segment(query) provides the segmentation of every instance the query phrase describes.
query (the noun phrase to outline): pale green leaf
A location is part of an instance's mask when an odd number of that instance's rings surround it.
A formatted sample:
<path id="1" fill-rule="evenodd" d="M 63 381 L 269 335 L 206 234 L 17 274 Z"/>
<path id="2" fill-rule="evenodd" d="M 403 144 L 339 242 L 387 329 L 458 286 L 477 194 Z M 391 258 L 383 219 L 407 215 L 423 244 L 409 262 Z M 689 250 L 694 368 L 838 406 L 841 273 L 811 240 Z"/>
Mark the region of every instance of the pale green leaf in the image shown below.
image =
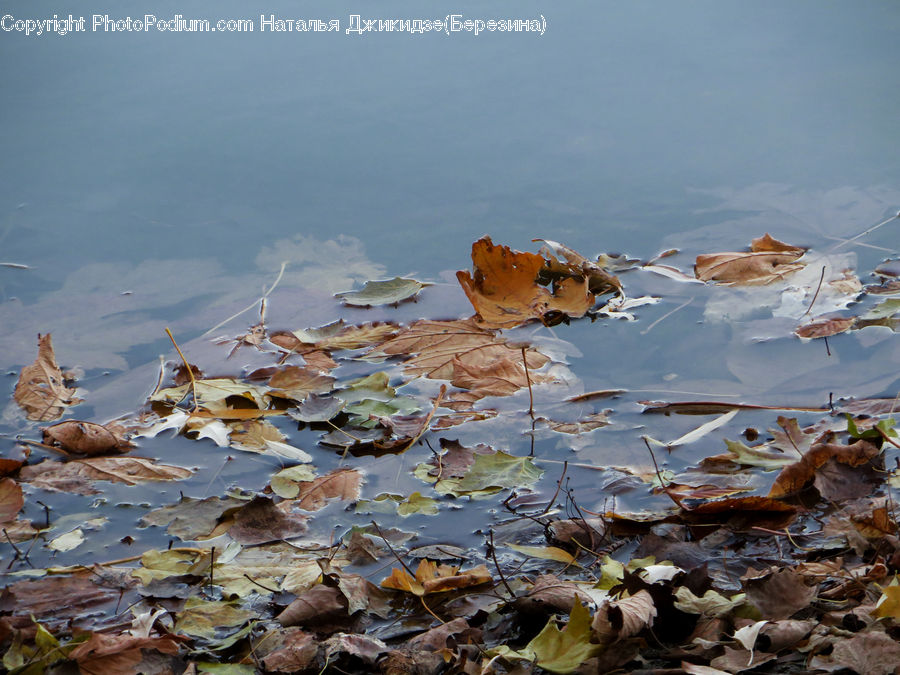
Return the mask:
<path id="1" fill-rule="evenodd" d="M 341 298 L 346 305 L 361 306 L 372 306 L 394 304 L 413 297 L 423 288 L 429 284 L 406 278 L 397 277 L 393 279 L 384 281 L 367 281 L 362 290 L 344 292 L 335 294 L 335 297 Z"/>

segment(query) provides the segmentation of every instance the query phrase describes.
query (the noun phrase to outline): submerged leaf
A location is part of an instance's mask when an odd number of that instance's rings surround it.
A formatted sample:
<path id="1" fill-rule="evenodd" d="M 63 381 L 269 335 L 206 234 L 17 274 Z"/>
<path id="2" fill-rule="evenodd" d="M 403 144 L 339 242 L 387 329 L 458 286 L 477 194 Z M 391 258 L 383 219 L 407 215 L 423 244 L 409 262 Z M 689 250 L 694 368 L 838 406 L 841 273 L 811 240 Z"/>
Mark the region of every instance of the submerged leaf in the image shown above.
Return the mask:
<path id="1" fill-rule="evenodd" d="M 344 292 L 335 294 L 335 297 L 341 298 L 345 304 L 353 306 L 373 306 L 400 303 L 413 297 L 423 288 L 429 284 L 406 278 L 397 277 L 393 279 L 384 281 L 367 281 L 362 290 Z"/>
<path id="2" fill-rule="evenodd" d="M 38 355 L 35 361 L 22 369 L 14 391 L 14 398 L 20 407 L 26 411 L 29 420 L 42 421 L 51 421 L 61 417 L 66 407 L 81 402 L 75 395 L 75 390 L 68 388 L 65 384 L 63 375 L 56 363 L 50 333 L 38 336 Z"/>
<path id="3" fill-rule="evenodd" d="M 184 468 L 156 463 L 149 459 L 137 457 L 97 457 L 61 462 L 48 460 L 36 465 L 23 467 L 20 473 L 20 479 L 43 489 L 87 495 L 99 492 L 90 484 L 94 481 L 102 480 L 133 485 L 147 481 L 179 480 L 192 476 L 192 471 Z"/>

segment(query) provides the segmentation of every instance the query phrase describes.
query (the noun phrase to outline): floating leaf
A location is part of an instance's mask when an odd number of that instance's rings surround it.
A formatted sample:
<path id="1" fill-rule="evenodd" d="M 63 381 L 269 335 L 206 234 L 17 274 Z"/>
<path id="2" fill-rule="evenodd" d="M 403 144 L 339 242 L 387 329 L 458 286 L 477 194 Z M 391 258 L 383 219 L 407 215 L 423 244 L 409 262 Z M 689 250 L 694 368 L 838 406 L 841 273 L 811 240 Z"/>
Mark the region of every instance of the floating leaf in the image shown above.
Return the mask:
<path id="1" fill-rule="evenodd" d="M 325 394 L 332 390 L 335 378 L 323 375 L 318 370 L 311 368 L 304 368 L 296 366 L 286 366 L 272 375 L 269 381 L 270 390 L 269 395 L 301 402 L 310 394 Z"/>
<path id="2" fill-rule="evenodd" d="M 344 292 L 335 294 L 335 297 L 341 298 L 345 304 L 353 306 L 374 306 L 390 304 L 395 304 L 414 297 L 421 289 L 431 284 L 424 283 L 411 279 L 397 277 L 393 279 L 384 281 L 367 281 L 362 290 Z"/>
<path id="3" fill-rule="evenodd" d="M 798 337 L 812 339 L 826 337 L 848 331 L 857 321 L 856 317 L 822 318 L 820 317 L 809 323 L 796 328 L 794 332 Z"/>
<path id="4" fill-rule="evenodd" d="M 767 234 L 763 237 L 753 240 L 750 252 L 729 252 L 699 255 L 696 260 L 695 274 L 701 281 L 716 281 L 722 284 L 731 285 L 735 284 L 758 285 L 771 283 L 803 268 L 805 264 L 796 261 L 805 253 L 804 249 L 779 242 Z"/>
<path id="5" fill-rule="evenodd" d="M 473 274 L 466 271 L 457 271 L 457 279 L 475 309 L 482 325 L 494 328 L 510 328 L 533 319 L 545 319 L 554 312 L 573 317 L 583 316 L 594 305 L 595 297 L 590 291 L 588 278 L 582 275 L 578 279 L 570 277 L 560 281 L 552 293 L 536 283 L 545 261 L 540 255 L 515 251 L 505 246 L 495 246 L 489 237 L 483 237 L 472 245 Z"/>
<path id="6" fill-rule="evenodd" d="M 67 451 L 90 456 L 126 451 L 131 447 L 125 437 L 124 429 L 116 424 L 102 425 L 83 421 L 69 420 L 42 429 L 44 443 L 51 445 L 56 445 Z"/>
<path id="7" fill-rule="evenodd" d="M 189 469 L 156 463 L 149 459 L 137 457 L 97 457 L 61 462 L 46 460 L 36 465 L 23 467 L 20 473 L 20 479 L 43 489 L 87 495 L 99 492 L 92 486 L 93 481 L 101 480 L 132 485 L 148 481 L 180 480 L 193 475 Z"/>
<path id="8" fill-rule="evenodd" d="M 255 403 L 258 408 L 263 409 L 266 405 L 264 397 L 269 392 L 266 388 L 228 378 L 217 378 L 215 379 L 203 379 L 195 381 L 196 393 L 195 404 L 205 406 L 206 404 L 221 402 L 230 396 L 236 396 L 245 398 Z M 194 387 L 189 382 L 180 386 L 161 389 L 150 397 L 150 401 L 164 401 L 177 404 L 189 395 L 193 395 Z"/>
<path id="9" fill-rule="evenodd" d="M 24 497 L 21 488 L 17 482 L 10 478 L 0 479 L 0 525 L 14 521 L 24 504 Z"/>
<path id="10" fill-rule="evenodd" d="M 66 386 L 63 375 L 56 362 L 50 333 L 38 337 L 38 355 L 35 361 L 22 369 L 14 391 L 14 398 L 18 405 L 26 411 L 29 420 L 42 421 L 51 421 L 60 417 L 68 406 L 82 402 L 75 395 L 75 390 Z"/>
<path id="11" fill-rule="evenodd" d="M 729 454 L 718 455 L 704 459 L 703 464 L 728 463 L 749 466 L 757 466 L 769 470 L 783 467 L 796 462 L 796 456 L 789 456 L 773 448 L 768 444 L 763 444 L 756 446 L 748 446 L 742 442 L 725 439 Z"/>
<path id="12" fill-rule="evenodd" d="M 380 583 L 382 587 L 405 591 L 419 596 L 470 587 L 486 583 L 492 580 L 490 573 L 483 564 L 462 572 L 455 566 L 438 564 L 424 558 L 419 564 L 413 577 L 403 569 L 392 568 L 391 575 Z"/>
<path id="13" fill-rule="evenodd" d="M 402 495 L 382 493 L 378 495 L 372 500 L 362 500 L 358 502 L 355 509 L 356 513 L 396 513 L 401 516 L 418 515 L 436 515 L 439 511 L 439 502 L 429 497 L 425 497 L 417 491 L 404 498 Z"/>
<path id="14" fill-rule="evenodd" d="M 575 556 L 564 550 L 557 547 L 547 546 L 528 546 L 513 544 L 507 544 L 507 546 L 517 552 L 527 556 L 547 560 L 551 560 L 568 564 L 577 564 Z"/>
<path id="15" fill-rule="evenodd" d="M 313 511 L 321 509 L 332 499 L 338 499 L 348 501 L 356 500 L 359 496 L 363 477 L 358 470 L 347 468 L 338 468 L 323 476 L 317 477 L 311 480 L 296 482 L 297 493 L 287 501 L 281 503 L 278 508 L 286 513 L 295 508 L 307 511 Z"/>
<path id="16" fill-rule="evenodd" d="M 61 552 L 66 552 L 78 547 L 85 539 L 83 531 L 79 528 L 76 529 L 50 540 L 47 545 L 49 549 Z"/>
<path id="17" fill-rule="evenodd" d="M 426 482 L 434 483 L 434 490 L 443 495 L 482 497 L 513 487 L 526 487 L 536 482 L 544 472 L 536 467 L 531 457 L 515 457 L 500 450 L 487 454 L 476 454 L 470 468 L 460 477 L 444 477 L 443 472 L 437 477 L 430 475 L 438 460 L 433 458 L 431 463 L 420 464 L 415 471 L 415 475 Z"/>

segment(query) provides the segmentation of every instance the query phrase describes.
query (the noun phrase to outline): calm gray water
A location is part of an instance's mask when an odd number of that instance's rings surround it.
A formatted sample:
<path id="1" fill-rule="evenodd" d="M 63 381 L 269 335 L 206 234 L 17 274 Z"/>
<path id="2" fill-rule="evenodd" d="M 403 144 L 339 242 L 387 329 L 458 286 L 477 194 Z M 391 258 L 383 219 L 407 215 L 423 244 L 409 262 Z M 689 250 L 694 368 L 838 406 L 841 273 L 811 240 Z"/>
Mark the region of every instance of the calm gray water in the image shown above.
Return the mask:
<path id="1" fill-rule="evenodd" d="M 5 2 L 0 10 L 16 19 L 85 15 L 89 31 L 61 36 L 1 32 L 0 260 L 33 266 L 30 270 L 0 268 L 0 368 L 14 373 L 34 358 L 36 332 L 52 332 L 61 363 L 88 371 L 88 388 L 102 389 L 99 372 L 121 374 L 171 352 L 163 326 L 189 340 L 249 303 L 276 277 L 281 260 L 291 261 L 282 286 L 304 298 L 289 312 L 287 293 L 281 298 L 282 328 L 302 328 L 338 317 L 331 294 L 368 278 L 409 274 L 434 281 L 453 279 L 444 272 L 469 266 L 470 243 L 485 233 L 518 249 L 536 250 L 531 237 L 552 237 L 586 254 L 619 250 L 645 259 L 670 246 L 684 249 L 683 270 L 697 253 L 739 248 L 766 231 L 795 244 L 824 246 L 880 222 L 900 209 L 900 40 L 900 5 L 891 1 L 627 2 L 303 2 Z M 689 375 L 718 386 L 760 347 L 742 344 L 723 353 L 732 335 L 720 327 L 706 329 L 693 352 L 676 324 L 660 329 L 666 345 L 637 338 L 637 329 L 617 325 L 601 336 L 583 327 L 559 335 L 578 344 L 584 387 L 659 385 L 663 374 L 682 373 L 699 348 L 722 356 Z M 546 19 L 546 33 L 347 34 L 351 13 L 370 18 Z M 253 19 L 253 33 L 91 32 L 92 14 L 139 18 L 148 13 L 170 18 Z M 106 417 L 137 408 L 156 375 L 145 367 L 125 389 L 90 400 L 83 409 Z M 897 251 L 897 226 L 882 227 L 855 250 L 861 274 Z M 260 16 L 341 21 L 340 33 L 260 33 Z M 793 363 L 815 370 L 818 358 L 792 342 L 772 365 L 787 378 Z M 863 370 L 849 382 L 865 395 L 883 393 L 890 384 Z M 750 373 L 728 391 L 770 392 L 780 382 L 757 383 Z M 447 284 L 442 312 L 466 314 L 465 300 Z M 682 319 L 693 326 L 703 313 L 699 302 Z M 848 338 L 844 359 L 863 361 Z M 788 402 L 802 386 L 781 386 Z"/>

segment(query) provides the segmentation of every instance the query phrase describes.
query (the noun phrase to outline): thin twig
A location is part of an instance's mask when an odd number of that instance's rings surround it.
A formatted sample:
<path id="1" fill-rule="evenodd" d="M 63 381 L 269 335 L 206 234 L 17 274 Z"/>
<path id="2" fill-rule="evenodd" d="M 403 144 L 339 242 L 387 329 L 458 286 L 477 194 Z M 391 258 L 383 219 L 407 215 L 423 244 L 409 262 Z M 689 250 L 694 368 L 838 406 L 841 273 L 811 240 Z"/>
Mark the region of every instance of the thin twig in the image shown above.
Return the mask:
<path id="1" fill-rule="evenodd" d="M 839 249 L 845 245 L 854 242 L 862 237 L 867 235 L 894 220 L 900 218 L 900 211 L 898 213 L 875 225 L 849 239 L 843 240 L 831 248 L 831 253 Z"/>
<path id="2" fill-rule="evenodd" d="M 173 335 L 170 329 L 166 326 L 165 331 L 169 337 L 182 360 L 190 379 L 193 398 L 193 412 L 197 411 L 198 407 L 198 399 L 196 389 L 196 381 L 194 377 L 193 370 L 191 366 L 186 359 L 175 340 Z"/>
<path id="3" fill-rule="evenodd" d="M 496 556 L 493 535 L 493 529 L 489 528 L 489 550 L 501 581 L 512 599 L 517 597 L 509 585 L 500 567 Z"/>
<path id="4" fill-rule="evenodd" d="M 276 594 L 279 592 L 259 583 L 253 579 L 246 573 L 242 575 L 249 581 L 255 585 L 271 593 Z"/>
<path id="5" fill-rule="evenodd" d="M 433 408 L 426 417 L 424 422 L 416 435 L 409 443 L 402 452 L 408 451 L 427 431 L 430 423 L 437 409 L 438 409 L 447 390 L 447 385 L 442 384 L 435 400 Z"/>
<path id="6" fill-rule="evenodd" d="M 692 510 L 684 505 L 681 500 L 672 493 L 661 475 L 655 456 L 649 443 L 646 438 L 643 438 L 646 446 L 651 456 L 655 469 L 657 477 L 663 490 L 676 505 L 680 508 L 687 511 Z"/>
<path id="7" fill-rule="evenodd" d="M 548 503 L 546 508 L 541 512 L 537 515 L 546 515 L 552 507 L 553 504 L 561 489 L 561 486 L 566 474 L 568 466 L 568 462 L 564 460 L 562 473 L 557 483 L 557 487 L 555 492 L 551 499 Z"/>
<path id="8" fill-rule="evenodd" d="M 671 310 L 653 322 L 645 329 L 639 332 L 642 336 L 648 333 L 657 325 L 661 322 L 690 304 L 694 299 L 693 297 Z"/>
<path id="9" fill-rule="evenodd" d="M 529 415 L 534 423 L 533 393 L 527 361 L 526 350 L 527 349 L 524 345 L 521 349 L 523 359 L 523 363 L 529 394 Z"/>
<path id="10" fill-rule="evenodd" d="M 281 265 L 280 271 L 272 285 L 264 293 L 261 297 L 242 310 L 227 318 L 201 335 L 202 338 L 217 330 L 229 322 L 256 306 L 257 302 L 265 299 L 275 288 L 281 280 L 288 262 L 289 261 L 283 261 Z"/>
<path id="11" fill-rule="evenodd" d="M 807 310 L 802 316 L 810 314 L 812 308 L 817 298 L 823 283 L 826 269 L 825 264 L 822 267 L 820 279 L 817 288 L 810 304 Z"/>

